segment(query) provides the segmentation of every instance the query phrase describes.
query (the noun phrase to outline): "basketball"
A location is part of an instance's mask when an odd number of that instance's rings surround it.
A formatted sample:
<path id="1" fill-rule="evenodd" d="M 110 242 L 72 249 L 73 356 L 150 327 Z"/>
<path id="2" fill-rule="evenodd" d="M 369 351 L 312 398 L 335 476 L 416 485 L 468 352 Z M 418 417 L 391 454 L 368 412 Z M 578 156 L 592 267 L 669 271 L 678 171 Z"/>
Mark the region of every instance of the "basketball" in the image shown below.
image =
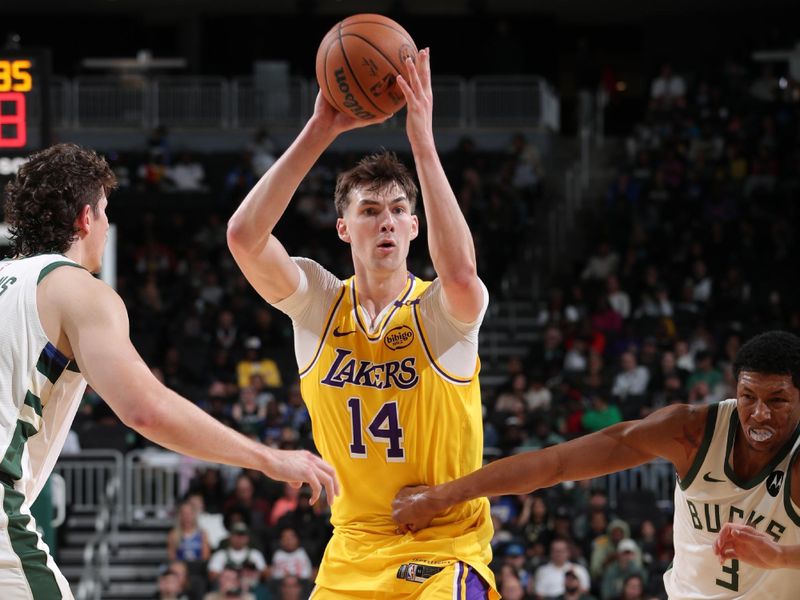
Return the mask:
<path id="1" fill-rule="evenodd" d="M 367 120 L 381 116 L 392 115 L 405 105 L 405 97 L 396 82 L 397 75 L 405 72 L 404 64 L 406 57 L 416 57 L 417 48 L 413 40 L 403 27 L 391 19 L 377 14 L 359 14 L 347 18 L 336 24 L 324 37 L 319 47 L 316 59 L 316 75 L 321 90 L 326 100 L 338 110 L 355 118 Z"/>

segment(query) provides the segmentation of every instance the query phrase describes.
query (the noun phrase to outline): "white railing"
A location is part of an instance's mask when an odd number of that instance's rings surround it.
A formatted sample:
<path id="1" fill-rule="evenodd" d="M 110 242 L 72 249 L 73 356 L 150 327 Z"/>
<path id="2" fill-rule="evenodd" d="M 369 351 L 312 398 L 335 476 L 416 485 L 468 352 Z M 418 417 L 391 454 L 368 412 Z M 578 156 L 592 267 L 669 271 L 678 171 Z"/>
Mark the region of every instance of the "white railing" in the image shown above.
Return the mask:
<path id="1" fill-rule="evenodd" d="M 67 505 L 76 510 L 89 512 L 98 511 L 103 504 L 108 485 L 112 480 L 121 478 L 123 473 L 123 454 L 116 450 L 84 450 L 78 455 L 62 455 L 54 468 L 54 472 L 60 475 L 64 481 L 64 494 Z M 116 510 L 121 515 L 123 506 L 122 502 L 123 494 L 118 492 L 115 496 Z"/>
<path id="2" fill-rule="evenodd" d="M 106 76 L 80 76 L 71 80 L 60 77 L 53 78 L 51 93 L 51 111 L 56 128 L 92 129 L 147 128 L 160 124 L 178 128 L 252 128 L 260 126 L 299 126 L 311 115 L 318 88 L 315 81 L 291 76 L 283 85 L 263 83 L 252 77 L 237 77 L 229 80 L 219 77 L 174 76 L 151 79 L 135 76 L 113 78 Z M 434 118 L 438 128 L 493 127 L 545 128 L 554 132 L 559 129 L 560 109 L 558 97 L 544 78 L 529 76 L 480 76 L 469 80 L 455 76 L 440 76 L 433 79 L 435 103 Z M 399 127 L 403 119 L 391 119 L 385 127 Z"/>
<path id="3" fill-rule="evenodd" d="M 179 128 L 226 128 L 231 120 L 230 116 L 229 85 L 228 81 L 220 77 L 196 77 L 176 78 L 158 78 L 152 84 L 151 91 L 153 98 L 151 104 L 155 109 L 152 116 L 154 126 L 162 123 Z"/>
<path id="4" fill-rule="evenodd" d="M 170 514 L 175 507 L 179 497 L 185 490 L 185 483 L 181 485 L 181 475 L 183 468 L 183 456 L 174 453 L 152 449 L 153 450 L 134 450 L 126 454 L 124 474 L 126 485 L 125 518 L 128 523 L 144 518 L 153 516 L 164 517 Z"/>
<path id="5" fill-rule="evenodd" d="M 282 126 L 301 125 L 305 117 L 311 113 L 317 89 L 314 85 L 314 96 L 310 95 L 308 83 L 303 79 L 295 77 L 290 79 L 287 87 L 283 89 L 275 89 L 259 83 L 255 78 L 242 77 L 233 79 L 231 86 L 231 126 L 235 128 L 250 128 L 262 126 Z"/>

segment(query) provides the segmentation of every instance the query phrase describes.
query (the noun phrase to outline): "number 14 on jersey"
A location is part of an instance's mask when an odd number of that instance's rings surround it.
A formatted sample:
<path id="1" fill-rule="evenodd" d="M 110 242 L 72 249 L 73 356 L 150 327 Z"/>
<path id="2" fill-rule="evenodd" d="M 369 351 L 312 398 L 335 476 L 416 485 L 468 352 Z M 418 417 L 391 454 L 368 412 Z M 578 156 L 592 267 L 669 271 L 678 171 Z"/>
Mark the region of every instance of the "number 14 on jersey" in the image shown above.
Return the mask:
<path id="1" fill-rule="evenodd" d="M 368 450 L 364 442 L 364 429 L 374 442 L 387 444 L 386 452 L 386 462 L 405 462 L 405 451 L 403 447 L 403 429 L 400 425 L 397 401 L 395 400 L 384 403 L 371 419 L 365 429 L 362 418 L 362 403 L 360 398 L 354 396 L 348 400 L 348 407 L 351 418 L 351 432 L 350 455 L 354 458 L 367 458 Z"/>

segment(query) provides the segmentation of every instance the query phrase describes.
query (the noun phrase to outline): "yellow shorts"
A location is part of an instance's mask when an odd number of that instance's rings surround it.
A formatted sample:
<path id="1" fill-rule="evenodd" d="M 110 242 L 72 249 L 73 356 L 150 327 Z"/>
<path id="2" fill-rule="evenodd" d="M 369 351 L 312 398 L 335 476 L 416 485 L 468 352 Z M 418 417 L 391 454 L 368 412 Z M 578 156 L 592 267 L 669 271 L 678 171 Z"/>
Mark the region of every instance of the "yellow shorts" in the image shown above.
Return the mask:
<path id="1" fill-rule="evenodd" d="M 455 562 L 421 582 L 407 581 L 408 592 L 353 591 L 337 590 L 316 586 L 310 595 L 309 600 L 345 600 L 349 599 L 366 600 L 488 600 L 496 595 L 490 595 L 491 588 L 472 567 L 460 562 Z"/>

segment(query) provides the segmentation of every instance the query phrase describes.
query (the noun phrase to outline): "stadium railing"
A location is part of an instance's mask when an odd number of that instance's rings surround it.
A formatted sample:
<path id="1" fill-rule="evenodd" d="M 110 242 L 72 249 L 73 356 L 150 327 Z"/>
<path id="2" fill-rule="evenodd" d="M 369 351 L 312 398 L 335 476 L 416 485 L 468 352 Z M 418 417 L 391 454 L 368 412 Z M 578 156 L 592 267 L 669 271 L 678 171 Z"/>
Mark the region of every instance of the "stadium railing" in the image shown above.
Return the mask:
<path id="1" fill-rule="evenodd" d="M 104 503 L 109 483 L 116 478 L 122 478 L 124 461 L 122 453 L 116 450 L 84 449 L 80 454 L 72 455 L 62 455 L 54 468 L 54 472 L 60 475 L 64 480 L 66 504 L 74 511 L 93 512 L 100 510 Z M 123 504 L 123 493 L 118 493 L 114 496 L 116 504 L 114 509 L 118 514 L 122 514 Z"/>
<path id="2" fill-rule="evenodd" d="M 286 86 L 269 86 L 252 77 L 221 78 L 217 77 L 173 76 L 148 79 L 138 77 L 79 76 L 73 79 L 53 77 L 51 89 L 51 114 L 54 127 L 65 129 L 132 129 L 149 128 L 161 124 L 180 129 L 240 129 L 260 126 L 281 127 L 298 127 L 311 115 L 318 88 L 314 81 L 292 76 Z M 549 84 L 539 76 L 477 76 L 470 80 L 455 76 L 440 76 L 433 79 L 435 103 L 434 120 L 439 128 L 492 127 L 537 128 L 558 131 L 560 116 L 559 99 Z M 384 127 L 401 127 L 402 119 L 393 118 Z"/>

